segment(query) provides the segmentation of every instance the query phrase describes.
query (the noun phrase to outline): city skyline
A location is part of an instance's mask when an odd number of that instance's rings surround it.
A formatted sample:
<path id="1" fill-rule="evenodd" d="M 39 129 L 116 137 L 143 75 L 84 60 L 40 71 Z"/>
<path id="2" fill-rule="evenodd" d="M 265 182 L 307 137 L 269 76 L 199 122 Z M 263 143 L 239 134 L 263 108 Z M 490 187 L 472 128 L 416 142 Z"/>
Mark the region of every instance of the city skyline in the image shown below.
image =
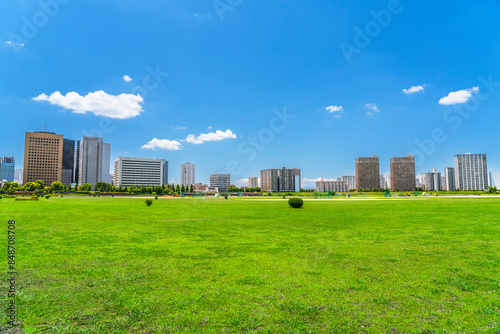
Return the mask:
<path id="1" fill-rule="evenodd" d="M 500 170 L 500 160 L 495 143 L 483 125 L 500 121 L 497 111 L 500 100 L 499 36 L 493 32 L 500 30 L 498 2 L 479 3 L 460 1 L 451 8 L 443 3 L 435 3 L 433 12 L 422 2 L 400 2 L 386 25 L 379 14 L 388 10 L 387 0 L 365 3 L 346 1 L 299 4 L 259 3 L 244 2 L 220 16 L 211 2 L 152 1 L 148 4 L 111 2 L 106 4 L 91 2 L 60 4 L 56 14 L 32 36 L 24 36 L 24 17 L 29 21 L 44 9 L 37 3 L 1 3 L 1 21 L 0 60 L 7 65 L 0 75 L 0 99 L 2 107 L 2 122 L 10 125 L 0 135 L 2 155 L 15 157 L 18 166 L 23 166 L 22 142 L 23 132 L 45 129 L 75 139 L 97 134 L 113 145 L 111 162 L 120 156 L 166 159 L 175 167 L 188 160 L 196 164 L 200 182 L 208 183 L 210 173 L 231 173 L 236 181 L 246 179 L 261 169 L 276 166 L 301 166 L 304 179 L 331 178 L 354 174 L 352 160 L 378 152 L 381 175 L 389 172 L 389 157 L 415 155 L 418 172 L 453 166 L 453 155 L 462 152 L 486 153 L 490 170 Z M 91 27 L 81 21 L 90 12 L 94 22 Z M 374 33 L 358 33 L 374 26 L 379 30 Z M 178 182 L 178 170 L 172 169 L 172 177 Z M 464 53 L 464 45 L 475 51 Z M 456 17 L 464 18 L 459 26 Z"/>
<path id="2" fill-rule="evenodd" d="M 111 145 L 107 143 L 103 143 L 103 137 L 92 137 L 84 136 L 81 141 L 76 141 L 77 145 L 75 149 L 75 140 L 64 138 L 64 135 L 44 131 L 32 132 L 26 132 L 26 139 L 34 135 L 41 136 L 55 136 L 62 140 L 61 164 L 59 174 L 59 178 L 63 184 L 68 184 L 64 179 L 71 179 L 72 166 L 71 162 L 73 158 L 75 163 L 74 167 L 77 171 L 77 167 L 81 165 L 80 143 L 86 140 L 90 140 L 100 142 L 102 147 L 102 162 L 98 162 L 102 167 L 103 175 L 95 177 L 99 180 L 110 184 L 113 182 L 111 178 L 112 174 L 103 172 L 110 164 L 110 170 L 116 170 L 115 161 L 111 166 L 109 157 L 111 152 Z M 334 178 L 327 178 L 321 177 L 314 179 L 300 178 L 299 182 L 304 184 L 304 188 L 312 188 L 317 187 L 317 182 L 329 182 L 342 180 L 349 184 L 348 178 L 354 179 L 354 184 L 360 182 L 355 180 L 361 176 L 362 179 L 368 175 L 371 181 L 357 188 L 376 189 L 380 189 L 385 187 L 377 185 L 382 185 L 382 180 L 387 178 L 392 173 L 380 173 L 379 169 L 380 159 L 375 153 L 372 157 L 358 157 L 355 161 L 355 175 L 342 176 Z M 414 158 L 410 153 L 407 157 L 411 157 L 413 166 L 410 174 L 415 176 L 415 186 L 425 185 L 429 189 L 444 190 L 449 167 L 444 167 L 444 173 L 437 173 L 437 169 L 433 167 L 432 172 L 416 173 Z M 486 154 L 474 154 L 467 153 L 454 155 L 455 167 L 450 169 L 456 170 L 456 159 L 460 156 L 468 157 L 480 156 L 485 160 L 481 163 L 486 167 L 481 178 L 483 184 L 478 188 L 485 189 L 490 182 L 490 178 L 487 166 L 486 158 Z M 177 183 L 186 185 L 196 184 L 196 179 L 195 164 L 188 162 L 180 165 L 181 176 L 184 170 L 185 178 L 191 178 L 193 182 L 181 182 L 182 176 Z M 176 183 L 172 178 L 168 179 L 168 160 L 155 158 L 154 160 L 163 160 L 166 164 L 166 177 L 162 177 L 162 181 L 168 181 L 164 184 L 168 184 Z M 249 177 L 239 180 L 233 180 L 232 184 L 239 186 L 249 186 Z M 135 157 L 130 157 L 133 159 L 141 159 L 150 160 L 153 158 Z M 460 177 L 457 173 L 453 187 L 457 184 Z M 429 174 L 436 174 L 431 177 L 435 180 L 430 182 Z M 15 165 L 11 164 L 12 174 L 14 173 Z M 393 157 L 390 160 L 392 165 L 393 159 L 402 159 Z M 4 157 L 14 161 L 13 157 Z M 25 150 L 29 147 L 25 142 Z M 387 183 L 386 188 L 392 188 Z M 260 178 L 253 178 L 258 180 L 260 184 Z M 116 160 L 124 157 L 117 157 Z M 361 165 L 366 166 L 361 169 Z M 65 175 L 65 171 L 69 172 Z"/>

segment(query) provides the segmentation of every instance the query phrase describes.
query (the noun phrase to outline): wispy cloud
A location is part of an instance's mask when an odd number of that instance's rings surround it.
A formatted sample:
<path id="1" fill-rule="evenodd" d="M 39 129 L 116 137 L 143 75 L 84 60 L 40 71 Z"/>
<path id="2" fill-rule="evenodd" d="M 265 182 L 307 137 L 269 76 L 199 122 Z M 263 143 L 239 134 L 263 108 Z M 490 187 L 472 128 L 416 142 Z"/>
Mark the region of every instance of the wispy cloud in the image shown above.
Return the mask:
<path id="1" fill-rule="evenodd" d="M 239 187 L 248 186 L 248 178 L 243 178 L 245 179 L 241 179 L 233 181 L 235 185 Z"/>
<path id="2" fill-rule="evenodd" d="M 131 82 L 132 80 L 132 78 L 128 75 L 124 75 L 123 78 L 123 80 L 127 82 Z"/>
<path id="3" fill-rule="evenodd" d="M 6 44 L 13 47 L 18 48 L 22 48 L 26 45 L 23 43 L 18 43 L 8 40 L 10 41 L 5 41 Z"/>
<path id="4" fill-rule="evenodd" d="M 186 130 L 187 128 L 188 127 L 182 126 L 176 126 L 172 125 L 172 128 L 175 130 Z"/>
<path id="5" fill-rule="evenodd" d="M 72 111 L 74 113 L 84 114 L 88 112 L 100 116 L 118 119 L 126 119 L 136 117 L 143 111 L 141 105 L 143 98 L 138 94 L 136 95 L 130 94 L 110 95 L 101 90 L 91 93 L 89 93 L 85 96 L 81 96 L 75 92 L 70 92 L 63 96 L 58 90 L 49 96 L 42 94 L 32 99 L 35 101 L 45 101 Z"/>
<path id="6" fill-rule="evenodd" d="M 203 133 L 197 136 L 193 134 L 188 135 L 185 141 L 192 144 L 202 144 L 206 142 L 219 141 L 227 139 L 235 139 L 238 137 L 229 129 L 224 132 L 220 130 L 215 131 L 217 132 L 212 132 L 204 134 Z"/>
<path id="7" fill-rule="evenodd" d="M 380 112 L 380 110 L 377 106 L 377 105 L 373 103 L 369 103 L 364 106 L 370 110 L 365 113 L 369 116 L 371 116 L 375 114 Z"/>
<path id="8" fill-rule="evenodd" d="M 177 151 L 181 149 L 183 145 L 179 142 L 175 140 L 171 140 L 161 139 L 162 140 L 155 138 L 153 140 L 149 141 L 146 145 L 142 146 L 142 149 L 156 150 L 159 149 L 171 151 Z"/>
<path id="9" fill-rule="evenodd" d="M 474 87 L 472 88 L 458 91 L 454 92 L 450 92 L 447 96 L 440 99 L 439 104 L 444 105 L 448 105 L 461 104 L 465 103 L 471 98 L 473 93 L 475 93 L 479 92 L 479 87 Z"/>
<path id="10" fill-rule="evenodd" d="M 325 107 L 325 108 L 328 112 L 336 114 L 333 117 L 338 119 L 342 118 L 342 114 L 344 113 L 344 108 L 341 106 L 337 106 L 333 105 L 331 106 Z"/>
<path id="11" fill-rule="evenodd" d="M 417 86 L 414 86 L 408 89 L 404 89 L 402 90 L 404 94 L 408 95 L 416 93 L 424 90 L 425 85 L 421 85 Z"/>

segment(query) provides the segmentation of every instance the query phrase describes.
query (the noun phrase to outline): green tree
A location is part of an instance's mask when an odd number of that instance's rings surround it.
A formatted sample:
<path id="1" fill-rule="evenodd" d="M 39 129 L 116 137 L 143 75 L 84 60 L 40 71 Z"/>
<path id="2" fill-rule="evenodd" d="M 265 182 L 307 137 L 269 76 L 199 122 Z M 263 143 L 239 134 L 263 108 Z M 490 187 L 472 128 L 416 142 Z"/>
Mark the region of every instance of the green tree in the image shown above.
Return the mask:
<path id="1" fill-rule="evenodd" d="M 185 187 L 183 183 L 180 190 L 182 191 L 180 192 L 185 192 Z"/>
<path id="2" fill-rule="evenodd" d="M 33 182 L 27 182 L 24 186 L 24 190 L 27 191 L 34 191 L 38 188 L 38 184 L 37 184 Z"/>
<path id="3" fill-rule="evenodd" d="M 42 180 L 38 180 L 35 182 L 36 184 L 37 189 L 44 190 L 45 186 L 43 181 Z"/>
<path id="4" fill-rule="evenodd" d="M 111 190 L 111 185 L 107 183 L 103 182 L 99 182 L 94 186 L 94 190 L 96 191 L 103 192 L 110 192 Z"/>
<path id="5" fill-rule="evenodd" d="M 190 186 L 190 193 L 194 193 L 194 187 L 192 183 Z"/>
<path id="6" fill-rule="evenodd" d="M 82 185 L 77 189 L 80 191 L 92 191 L 92 185 L 88 183 L 86 183 Z"/>
<path id="7" fill-rule="evenodd" d="M 175 188 L 176 193 L 177 192 L 180 192 L 180 187 L 178 183 Z"/>
<path id="8" fill-rule="evenodd" d="M 65 188 L 64 183 L 63 185 L 60 181 L 56 181 L 51 184 L 50 189 L 52 191 L 59 191 L 63 190 L 64 186 Z"/>

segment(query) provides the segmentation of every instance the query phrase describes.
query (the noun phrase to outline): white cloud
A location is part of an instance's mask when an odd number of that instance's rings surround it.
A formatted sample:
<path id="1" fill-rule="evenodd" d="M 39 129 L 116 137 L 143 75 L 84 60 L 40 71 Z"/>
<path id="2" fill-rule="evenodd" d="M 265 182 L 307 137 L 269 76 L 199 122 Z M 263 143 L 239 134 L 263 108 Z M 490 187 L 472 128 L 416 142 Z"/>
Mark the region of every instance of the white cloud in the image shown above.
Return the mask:
<path id="1" fill-rule="evenodd" d="M 374 103 L 370 103 L 365 105 L 366 108 L 371 109 L 365 113 L 369 116 L 375 115 L 373 114 L 376 113 L 380 112 L 380 109 Z"/>
<path id="2" fill-rule="evenodd" d="M 15 47 L 19 47 L 21 48 L 25 46 L 25 44 L 23 43 L 19 43 L 13 42 L 9 40 L 9 41 L 4 42 L 8 45 Z"/>
<path id="3" fill-rule="evenodd" d="M 180 126 L 173 126 L 172 124 L 173 129 L 176 130 L 186 130 L 187 128 L 188 127 Z"/>
<path id="4" fill-rule="evenodd" d="M 153 140 L 149 141 L 146 145 L 142 146 L 142 149 L 146 149 L 153 150 L 159 149 L 171 151 L 177 151 L 181 149 L 183 145 L 179 142 L 175 140 L 168 140 L 164 139 L 162 140 L 155 138 Z"/>
<path id="5" fill-rule="evenodd" d="M 334 105 L 326 107 L 327 108 L 325 109 L 331 113 L 339 112 L 343 112 L 344 110 L 342 106 L 332 106 Z"/>
<path id="6" fill-rule="evenodd" d="M 424 86 L 426 85 L 420 85 L 418 86 L 414 86 L 409 89 L 403 89 L 403 93 L 407 95 L 408 95 L 422 91 L 424 91 Z"/>
<path id="7" fill-rule="evenodd" d="M 302 180 L 302 185 L 303 189 L 305 187 L 307 188 L 316 186 L 316 182 L 321 181 L 336 181 L 336 179 L 331 179 L 333 178 L 327 179 L 321 177 L 316 179 L 304 178 Z"/>
<path id="8" fill-rule="evenodd" d="M 123 80 L 127 82 L 131 82 L 132 80 L 132 78 L 128 75 L 124 75 L 123 78 Z"/>
<path id="9" fill-rule="evenodd" d="M 325 107 L 326 110 L 331 113 L 335 113 L 336 114 L 332 116 L 337 119 L 343 118 L 342 117 L 343 112 L 344 114 L 344 110 L 342 106 L 336 106 L 332 105 L 332 106 Z"/>
<path id="10" fill-rule="evenodd" d="M 212 126 L 208 126 L 209 131 L 210 130 L 214 128 Z"/>
<path id="11" fill-rule="evenodd" d="M 478 87 L 474 87 L 472 88 L 455 92 L 450 92 L 449 95 L 440 99 L 439 104 L 444 105 L 448 105 L 461 104 L 465 103 L 471 98 L 473 93 L 475 93 L 479 92 L 479 88 Z"/>
<path id="12" fill-rule="evenodd" d="M 198 136 L 196 138 L 194 134 L 192 134 L 188 135 L 185 141 L 192 144 L 202 144 L 206 142 L 215 141 L 220 141 L 226 139 L 235 139 L 238 137 L 229 129 L 224 132 L 220 130 L 218 130 L 215 132 L 204 134 L 203 133 Z"/>
<path id="13" fill-rule="evenodd" d="M 49 96 L 42 94 L 32 99 L 35 101 L 47 101 L 54 105 L 59 106 L 77 113 L 85 114 L 87 112 L 100 116 L 118 119 L 126 119 L 136 117 L 143 111 L 141 105 L 143 98 L 139 95 L 128 94 L 112 95 L 108 94 L 101 90 L 82 96 L 75 92 L 70 92 L 63 96 L 58 90 Z"/>
<path id="14" fill-rule="evenodd" d="M 234 139 L 238 137 L 230 130 L 223 132 L 218 130 L 214 133 L 201 134 L 196 137 L 192 134 L 188 135 L 186 139 L 178 141 L 176 140 L 159 139 L 155 138 L 142 147 L 142 149 L 149 149 L 151 150 L 160 149 L 172 151 L 176 151 L 180 150 L 184 146 L 179 142 L 185 142 L 193 144 L 203 144 L 204 142 L 215 141 L 220 141 L 226 139 Z"/>

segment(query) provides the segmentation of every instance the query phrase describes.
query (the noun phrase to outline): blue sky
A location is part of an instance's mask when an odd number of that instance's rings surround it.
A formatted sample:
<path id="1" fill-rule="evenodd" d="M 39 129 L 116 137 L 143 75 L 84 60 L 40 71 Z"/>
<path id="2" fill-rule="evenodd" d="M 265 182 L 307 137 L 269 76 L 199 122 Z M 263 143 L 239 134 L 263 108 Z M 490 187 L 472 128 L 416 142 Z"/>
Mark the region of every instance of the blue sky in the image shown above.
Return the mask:
<path id="1" fill-rule="evenodd" d="M 119 156 L 166 158 L 170 163 L 170 176 L 178 181 L 180 164 L 189 161 L 197 165 L 197 182 L 208 182 L 210 172 L 231 172 L 233 181 L 259 175 L 260 168 L 300 167 L 304 179 L 329 178 L 354 174 L 355 157 L 376 154 L 381 158 L 381 172 L 388 172 L 390 157 L 416 154 L 419 172 L 453 166 L 453 155 L 467 152 L 488 154 L 489 170 L 500 170 L 500 152 L 496 133 L 500 115 L 500 1 L 323 1 L 188 1 L 80 1 L 54 0 L 38 2 L 6 0 L 0 3 L 0 135 L 0 155 L 14 155 L 18 166 L 22 166 L 25 131 L 43 130 L 46 122 L 49 130 L 75 140 L 89 134 L 101 134 L 112 147 L 112 160 Z"/>

